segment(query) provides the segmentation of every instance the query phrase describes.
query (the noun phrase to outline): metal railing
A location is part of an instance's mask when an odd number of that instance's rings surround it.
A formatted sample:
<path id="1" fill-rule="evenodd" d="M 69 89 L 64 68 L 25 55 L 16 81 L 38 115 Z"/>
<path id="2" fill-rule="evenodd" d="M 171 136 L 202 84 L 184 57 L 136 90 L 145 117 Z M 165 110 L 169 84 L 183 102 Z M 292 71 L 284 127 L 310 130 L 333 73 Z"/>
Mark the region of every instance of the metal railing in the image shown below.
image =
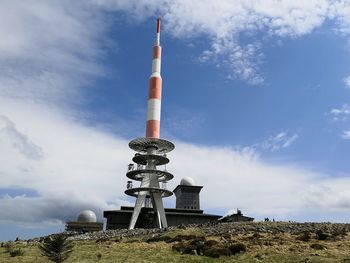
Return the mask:
<path id="1" fill-rule="evenodd" d="M 144 170 L 146 169 L 146 165 L 137 164 L 136 168 L 135 165 L 136 164 L 129 164 L 127 167 L 127 172 L 133 171 L 136 170 Z M 163 171 L 166 172 L 167 172 L 167 168 L 165 164 L 163 167 Z M 159 169 L 151 169 L 154 170 L 161 170 Z"/>

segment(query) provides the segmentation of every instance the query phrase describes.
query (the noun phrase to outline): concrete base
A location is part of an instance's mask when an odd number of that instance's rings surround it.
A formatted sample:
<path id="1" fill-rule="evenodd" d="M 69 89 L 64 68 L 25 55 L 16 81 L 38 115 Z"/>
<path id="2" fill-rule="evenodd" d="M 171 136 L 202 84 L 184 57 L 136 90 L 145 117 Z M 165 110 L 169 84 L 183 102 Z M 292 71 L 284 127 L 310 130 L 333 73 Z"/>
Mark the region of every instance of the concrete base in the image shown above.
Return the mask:
<path id="1" fill-rule="evenodd" d="M 72 231 L 85 233 L 86 232 L 90 232 L 99 231 L 103 230 L 103 223 L 95 222 L 84 222 L 72 221 L 66 223 L 66 231 Z"/>
<path id="2" fill-rule="evenodd" d="M 187 209 L 181 209 L 165 208 L 165 213 L 168 225 L 168 226 L 172 226 L 192 224 L 198 224 L 211 222 L 215 222 L 222 217 L 218 215 L 204 214 L 203 210 Z M 104 211 L 104 216 L 107 220 L 106 229 L 124 229 L 128 228 L 134 208 L 130 207 L 122 206 L 120 210 Z M 158 227 L 155 214 L 153 208 L 142 207 L 140 214 L 136 223 L 136 228 L 156 228 Z"/>

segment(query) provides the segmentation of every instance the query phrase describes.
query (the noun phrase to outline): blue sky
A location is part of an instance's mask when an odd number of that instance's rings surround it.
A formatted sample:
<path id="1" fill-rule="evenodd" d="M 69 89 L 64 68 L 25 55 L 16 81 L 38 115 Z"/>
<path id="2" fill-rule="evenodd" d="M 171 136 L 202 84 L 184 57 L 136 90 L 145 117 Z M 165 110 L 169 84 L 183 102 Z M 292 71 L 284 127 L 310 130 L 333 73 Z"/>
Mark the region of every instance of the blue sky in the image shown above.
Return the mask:
<path id="1" fill-rule="evenodd" d="M 93 209 L 101 219 L 103 209 L 118 209 L 120 205 L 130 205 L 135 201 L 123 194 L 126 182 L 125 170 L 134 153 L 127 146 L 129 140 L 144 135 L 149 75 L 151 70 L 151 50 L 155 37 L 155 21 L 159 15 L 162 19 L 162 68 L 163 88 L 161 136 L 176 143 L 168 168 L 176 176 L 168 185 L 173 189 L 183 176 L 191 176 L 200 185 L 204 186 L 201 196 L 202 206 L 206 212 L 224 214 L 238 207 L 258 220 L 268 216 L 280 220 L 348 222 L 350 203 L 350 165 L 348 156 L 350 151 L 350 1 L 345 1 L 242 1 L 143 1 L 86 1 L 5 1 L 0 4 L 0 31 L 5 37 L 0 42 L 0 211 L 0 235 L 2 240 L 31 237 L 62 230 L 66 220 L 73 220 L 82 209 Z M 167 206 L 174 207 L 174 198 L 165 201 Z"/>

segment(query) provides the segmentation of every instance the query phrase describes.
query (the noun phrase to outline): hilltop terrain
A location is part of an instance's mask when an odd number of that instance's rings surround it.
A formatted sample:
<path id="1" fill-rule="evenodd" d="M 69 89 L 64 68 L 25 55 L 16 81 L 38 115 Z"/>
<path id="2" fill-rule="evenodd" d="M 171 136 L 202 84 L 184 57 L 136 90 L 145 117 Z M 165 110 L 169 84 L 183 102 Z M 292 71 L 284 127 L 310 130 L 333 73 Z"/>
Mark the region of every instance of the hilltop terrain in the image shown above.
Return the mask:
<path id="1" fill-rule="evenodd" d="M 251 222 L 247 223 L 231 223 L 211 224 L 171 227 L 167 229 L 150 229 L 118 230 L 81 234 L 73 233 L 65 233 L 74 241 L 75 247 L 71 257 L 65 262 L 273 262 L 292 262 L 309 263 L 337 262 L 350 263 L 350 224 L 314 223 L 259 222 Z M 0 262 L 49 262 L 41 256 L 37 247 L 44 237 L 24 241 L 10 242 L 11 246 L 21 250 L 24 254 L 13 257 L 6 252 L 9 242 L 2 242 L 0 252 Z"/>

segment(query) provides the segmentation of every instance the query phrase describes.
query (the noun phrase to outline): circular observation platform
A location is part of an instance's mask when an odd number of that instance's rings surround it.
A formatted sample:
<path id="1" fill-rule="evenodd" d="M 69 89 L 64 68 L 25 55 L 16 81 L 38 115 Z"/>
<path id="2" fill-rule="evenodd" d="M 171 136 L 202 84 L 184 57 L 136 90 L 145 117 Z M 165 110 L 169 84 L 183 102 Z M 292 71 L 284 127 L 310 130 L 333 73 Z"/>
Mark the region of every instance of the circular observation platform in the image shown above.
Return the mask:
<path id="1" fill-rule="evenodd" d="M 155 149 L 153 153 L 158 154 L 163 154 L 167 153 L 171 151 L 175 148 L 175 145 L 171 142 L 163 139 L 153 138 L 147 138 L 141 137 L 143 138 L 138 138 L 131 141 L 130 140 L 129 147 L 132 149 L 137 152 L 146 153 L 149 148 L 153 148 Z"/>
<path id="2" fill-rule="evenodd" d="M 162 182 L 164 181 L 168 181 L 172 179 L 173 179 L 174 176 L 170 173 L 166 171 L 157 170 L 153 169 L 141 169 L 139 170 L 132 170 L 126 173 L 126 176 L 130 179 L 138 181 L 140 181 L 144 178 L 145 174 L 155 174 L 157 177 L 158 175 L 158 181 Z"/>
<path id="3" fill-rule="evenodd" d="M 125 192 L 124 193 L 130 196 L 137 197 L 138 197 L 139 193 L 142 192 L 146 191 L 152 193 L 162 193 L 162 197 L 168 197 L 173 195 L 173 192 L 170 191 L 166 189 L 161 188 L 145 187 L 139 187 L 137 188 L 132 188 L 125 190 Z"/>
<path id="4" fill-rule="evenodd" d="M 154 161 L 155 166 L 164 165 L 168 163 L 169 163 L 169 159 L 166 157 L 161 155 L 149 154 L 137 154 L 133 157 L 132 161 L 138 164 L 145 165 L 150 161 Z"/>

